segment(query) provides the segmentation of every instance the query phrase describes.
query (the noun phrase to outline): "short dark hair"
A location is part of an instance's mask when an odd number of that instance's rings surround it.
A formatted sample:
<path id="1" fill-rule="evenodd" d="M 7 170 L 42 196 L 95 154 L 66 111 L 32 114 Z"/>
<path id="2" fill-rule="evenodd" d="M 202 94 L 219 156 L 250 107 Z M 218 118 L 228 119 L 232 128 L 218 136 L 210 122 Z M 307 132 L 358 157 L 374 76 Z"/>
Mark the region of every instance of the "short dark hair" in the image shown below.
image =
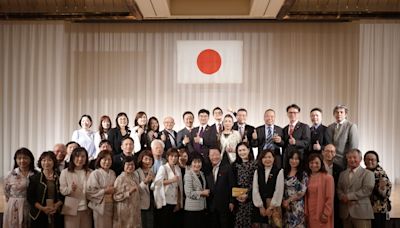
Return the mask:
<path id="1" fill-rule="evenodd" d="M 76 167 L 75 163 L 74 162 L 75 157 L 80 156 L 78 155 L 84 154 L 86 158 L 85 159 L 85 163 L 83 166 L 83 170 L 85 170 L 87 172 L 89 169 L 89 163 L 88 154 L 87 150 L 83 147 L 78 147 L 74 149 L 71 154 L 70 161 L 68 167 L 68 171 L 70 172 L 74 172 Z"/>
<path id="2" fill-rule="evenodd" d="M 100 161 L 106 157 L 106 156 L 110 156 L 111 158 L 111 163 L 112 161 L 112 152 L 107 150 L 101 150 L 103 151 L 99 151 L 101 152 L 99 153 L 95 163 L 95 167 L 96 169 L 101 168 L 100 163 Z"/>
<path id="3" fill-rule="evenodd" d="M 188 160 L 188 165 L 190 165 L 194 162 L 192 161 L 199 161 L 203 163 L 203 158 L 200 154 L 196 153 L 194 153 L 191 157 L 189 162 Z"/>
<path id="4" fill-rule="evenodd" d="M 377 152 L 372 150 L 371 151 L 367 151 L 364 155 L 364 159 L 363 157 L 364 161 L 365 159 L 368 154 L 372 154 L 376 156 L 378 164 L 379 162 L 379 156 Z"/>
<path id="5" fill-rule="evenodd" d="M 214 114 L 215 111 L 220 110 L 222 113 L 223 115 L 223 111 L 220 107 L 216 107 L 214 108 L 212 113 Z"/>
<path id="6" fill-rule="evenodd" d="M 128 135 L 127 135 L 121 139 L 121 144 L 126 140 L 130 140 L 134 143 L 135 143 L 133 139 L 134 138 L 132 138 Z"/>
<path id="7" fill-rule="evenodd" d="M 275 165 L 275 161 L 276 163 L 275 158 L 276 156 L 273 150 L 269 149 L 266 149 L 262 151 L 261 152 L 258 156 L 257 161 L 258 166 L 263 167 L 265 166 L 262 163 L 262 158 L 264 158 L 267 153 L 271 153 L 274 158 L 274 162 L 273 165 Z"/>
<path id="8" fill-rule="evenodd" d="M 72 144 L 77 144 L 78 147 L 80 147 L 79 143 L 78 143 L 74 141 L 69 141 L 65 146 L 67 147 Z"/>
<path id="9" fill-rule="evenodd" d="M 108 139 L 104 139 L 102 140 L 101 140 L 98 146 L 99 148 L 104 144 L 108 144 L 112 147 L 111 143 Z"/>
<path id="10" fill-rule="evenodd" d="M 198 112 L 198 116 L 199 115 L 203 113 L 207 114 L 209 117 L 210 113 L 208 110 L 204 109 L 200 109 Z"/>
<path id="11" fill-rule="evenodd" d="M 128 163 L 133 162 L 135 166 L 135 160 L 133 156 L 128 156 L 124 157 L 124 158 L 122 162 L 122 166 L 124 170 L 124 168 L 126 163 Z M 136 169 L 136 168 L 137 167 L 133 168 Z"/>
<path id="12" fill-rule="evenodd" d="M 174 148 L 171 148 L 167 150 L 166 154 L 166 158 L 167 158 L 172 155 L 175 154 L 178 156 L 179 156 L 179 152 L 178 149 Z"/>
<path id="13" fill-rule="evenodd" d="M 31 171 L 35 171 L 35 168 L 34 157 L 31 151 L 28 149 L 24 147 L 22 147 L 15 152 L 14 157 L 14 169 L 18 167 L 17 161 L 17 157 L 21 155 L 26 156 L 30 158 L 29 170 Z"/>
<path id="14" fill-rule="evenodd" d="M 151 158 L 154 165 L 154 160 L 151 150 L 146 149 L 146 150 L 143 151 L 139 154 L 137 162 L 138 166 L 138 167 L 142 168 L 143 164 L 142 161 L 145 156 L 147 156 Z"/>
<path id="15" fill-rule="evenodd" d="M 318 158 L 320 160 L 321 166 L 319 172 L 326 173 L 327 173 L 327 171 L 324 164 L 323 159 L 321 154 L 315 153 L 311 153 L 313 154 L 310 154 L 308 158 L 307 169 L 306 169 L 308 174 L 311 175 L 311 171 L 312 172 L 310 168 L 309 167 L 309 163 L 315 159 Z"/>
<path id="16" fill-rule="evenodd" d="M 292 104 L 288 106 L 287 105 L 286 111 L 288 112 L 290 108 L 294 108 L 298 110 L 299 113 L 301 111 L 300 107 L 296 104 Z"/>
<path id="17" fill-rule="evenodd" d="M 53 171 L 55 171 L 55 173 L 58 169 L 58 163 L 56 157 L 56 156 L 53 151 L 47 151 L 43 152 L 40 156 L 37 164 L 38 168 L 40 168 L 42 171 L 43 168 L 41 164 L 41 162 L 44 158 L 48 157 L 49 158 L 53 161 Z"/>
<path id="18" fill-rule="evenodd" d="M 81 122 L 84 117 L 86 117 L 90 120 L 91 124 L 90 125 L 91 127 L 93 122 L 91 116 L 87 114 L 83 114 L 85 115 L 82 115 L 80 119 L 78 124 L 79 124 L 80 127 L 82 127 Z"/>
<path id="19" fill-rule="evenodd" d="M 247 114 L 247 110 L 244 108 L 239 108 L 236 113 L 240 112 L 241 111 L 246 112 Z"/>
<path id="20" fill-rule="evenodd" d="M 265 114 L 267 112 L 272 111 L 274 113 L 276 112 L 272 109 L 268 109 L 263 113 Z"/>
<path id="21" fill-rule="evenodd" d="M 190 111 L 185 111 L 182 116 L 183 119 L 185 116 L 186 115 L 192 115 L 194 118 L 194 114 Z"/>
<path id="22" fill-rule="evenodd" d="M 314 112 L 315 111 L 320 111 L 318 112 L 322 113 L 322 109 L 321 109 L 317 107 L 312 109 L 311 109 L 310 113 Z"/>
<path id="23" fill-rule="evenodd" d="M 120 127 L 118 123 L 118 118 L 123 116 L 127 118 L 127 124 L 126 129 L 128 129 L 129 123 L 129 119 L 126 113 L 122 112 L 121 112 L 119 113 L 118 113 L 115 120 L 116 122 L 116 126 L 119 130 L 120 128 Z"/>

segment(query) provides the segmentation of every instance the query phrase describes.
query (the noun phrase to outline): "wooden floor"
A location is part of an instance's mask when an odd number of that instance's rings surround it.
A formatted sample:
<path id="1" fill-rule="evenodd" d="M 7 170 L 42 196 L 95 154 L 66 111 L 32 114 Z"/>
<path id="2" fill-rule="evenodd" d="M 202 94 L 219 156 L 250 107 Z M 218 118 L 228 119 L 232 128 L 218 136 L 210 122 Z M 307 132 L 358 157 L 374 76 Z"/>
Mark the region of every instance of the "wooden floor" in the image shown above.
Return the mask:
<path id="1" fill-rule="evenodd" d="M 390 213 L 390 217 L 393 218 L 400 218 L 400 185 L 395 185 L 392 190 L 391 198 L 392 206 L 392 210 Z M 3 192 L 3 186 L 1 181 L 0 186 L 0 213 L 4 213 L 5 199 Z"/>

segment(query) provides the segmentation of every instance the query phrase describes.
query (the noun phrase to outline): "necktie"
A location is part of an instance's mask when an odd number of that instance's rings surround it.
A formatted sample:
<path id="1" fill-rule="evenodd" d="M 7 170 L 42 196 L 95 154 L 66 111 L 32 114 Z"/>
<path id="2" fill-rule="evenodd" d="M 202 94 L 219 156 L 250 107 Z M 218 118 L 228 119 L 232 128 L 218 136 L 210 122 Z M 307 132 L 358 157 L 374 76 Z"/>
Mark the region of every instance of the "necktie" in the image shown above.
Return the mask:
<path id="1" fill-rule="evenodd" d="M 204 127 L 201 127 L 199 134 L 200 137 L 203 137 L 204 131 Z"/>
<path id="2" fill-rule="evenodd" d="M 337 124 L 335 128 L 334 135 L 334 141 L 336 142 L 338 140 L 340 132 L 341 126 L 341 124 Z"/>
<path id="3" fill-rule="evenodd" d="M 244 135 L 244 129 L 243 128 L 245 127 L 241 126 L 240 127 L 239 131 L 242 139 Z"/>
<path id="4" fill-rule="evenodd" d="M 201 154 L 202 154 L 202 153 L 201 149 L 202 145 L 198 143 L 195 143 L 194 146 L 195 151 Z M 203 138 L 204 132 L 204 127 L 200 127 L 199 137 L 200 136 L 202 138 Z"/>
<path id="5" fill-rule="evenodd" d="M 221 133 L 223 130 L 222 124 L 218 124 L 218 133 Z"/>
<path id="6" fill-rule="evenodd" d="M 272 138 L 272 128 L 273 127 L 269 126 L 267 132 L 265 144 L 263 149 L 265 150 L 266 149 L 273 149 Z"/>
<path id="7" fill-rule="evenodd" d="M 292 136 L 293 136 L 294 128 L 294 126 L 293 125 L 289 125 L 289 135 Z"/>

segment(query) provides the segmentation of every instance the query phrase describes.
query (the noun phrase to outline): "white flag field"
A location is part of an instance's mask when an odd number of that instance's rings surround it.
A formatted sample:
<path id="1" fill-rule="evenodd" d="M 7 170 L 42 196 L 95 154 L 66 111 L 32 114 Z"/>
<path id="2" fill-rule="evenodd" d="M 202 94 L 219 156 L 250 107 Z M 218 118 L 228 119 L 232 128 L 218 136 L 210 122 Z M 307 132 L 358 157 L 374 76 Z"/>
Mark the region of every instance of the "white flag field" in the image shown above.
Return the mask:
<path id="1" fill-rule="evenodd" d="M 184 84 L 201 84 L 216 83 L 220 84 L 233 83 L 242 83 L 243 67 L 243 41 L 231 40 L 204 40 L 200 41 L 180 40 L 177 43 L 177 82 Z"/>

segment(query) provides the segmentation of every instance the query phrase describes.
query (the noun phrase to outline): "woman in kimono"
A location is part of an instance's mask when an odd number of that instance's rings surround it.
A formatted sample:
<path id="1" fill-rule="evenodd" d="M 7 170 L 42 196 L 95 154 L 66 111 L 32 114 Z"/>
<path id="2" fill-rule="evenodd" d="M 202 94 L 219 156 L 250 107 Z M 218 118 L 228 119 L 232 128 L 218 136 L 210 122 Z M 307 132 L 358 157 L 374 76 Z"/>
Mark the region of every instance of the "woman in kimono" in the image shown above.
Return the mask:
<path id="1" fill-rule="evenodd" d="M 27 195 L 27 199 L 30 205 L 31 228 L 55 228 L 53 227 L 62 228 L 63 226 L 63 218 L 60 214 L 64 198 L 60 192 L 59 185 L 59 177 L 57 171 L 57 165 L 56 155 L 51 151 L 46 151 L 41 154 L 38 162 L 38 166 L 42 171 L 30 177 Z"/>
<path id="2" fill-rule="evenodd" d="M 112 165 L 112 151 L 101 151 L 98 156 L 96 163 L 96 170 L 91 173 L 88 180 L 86 190 L 86 196 L 90 201 L 88 205 L 93 211 L 93 217 L 95 228 L 111 228 L 113 220 L 113 198 L 112 196 L 115 192 L 114 188 L 114 184 L 116 177 L 114 171 L 110 169 Z"/>
<path id="3" fill-rule="evenodd" d="M 152 170 L 152 168 L 154 161 L 152 153 L 150 150 L 145 150 L 139 155 L 138 160 L 138 166 L 139 168 L 135 171 L 135 175 L 138 181 L 139 185 L 140 204 L 141 212 L 142 228 L 153 228 L 154 220 L 153 212 L 154 204 L 153 191 L 150 190 L 150 186 L 153 181 L 155 176 Z"/>
<path id="4" fill-rule="evenodd" d="M 89 128 L 92 126 L 92 119 L 90 115 L 84 114 L 86 115 L 82 115 L 79 121 L 79 126 L 82 128 L 74 131 L 71 139 L 76 142 L 82 147 L 84 147 L 87 151 L 89 156 L 89 160 L 93 160 L 95 158 L 96 152 L 96 147 L 94 143 L 94 137 L 95 133 Z"/>
<path id="5" fill-rule="evenodd" d="M 86 197 L 86 193 L 85 188 L 89 176 L 91 171 L 88 167 L 88 155 L 86 149 L 82 147 L 79 147 L 74 149 L 71 155 L 71 160 L 67 169 L 63 169 L 60 176 L 60 193 L 66 196 L 63 209 L 61 214 L 64 214 L 64 224 L 65 228 L 81 228 L 92 227 L 92 212 L 88 207 L 88 203 Z"/>
<path id="6" fill-rule="evenodd" d="M 113 228 L 141 228 L 141 216 L 139 187 L 138 180 L 134 174 L 135 168 L 134 158 L 131 156 L 126 156 L 123 162 L 124 171 L 118 176 L 114 184 L 115 192 L 113 196 L 115 201 L 114 214 Z"/>
<path id="7" fill-rule="evenodd" d="M 35 174 L 36 172 L 34 168 L 34 157 L 32 153 L 29 149 L 25 148 L 20 148 L 15 152 L 14 159 L 14 167 L 12 171 L 5 177 L 4 182 L 4 191 L 6 202 L 7 202 L 3 217 L 3 228 L 28 228 L 30 224 L 29 211 L 29 205 L 26 199 L 28 185 L 29 183 L 29 177 Z"/>

